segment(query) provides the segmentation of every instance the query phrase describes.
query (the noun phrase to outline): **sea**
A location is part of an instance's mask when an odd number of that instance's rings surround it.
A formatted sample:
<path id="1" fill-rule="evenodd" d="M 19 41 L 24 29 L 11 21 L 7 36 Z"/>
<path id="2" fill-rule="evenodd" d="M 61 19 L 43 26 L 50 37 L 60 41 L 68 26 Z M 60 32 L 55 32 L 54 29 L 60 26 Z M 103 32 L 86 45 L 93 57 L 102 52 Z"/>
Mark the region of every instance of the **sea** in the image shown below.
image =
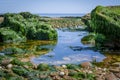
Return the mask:
<path id="1" fill-rule="evenodd" d="M 78 14 L 60 14 L 56 13 L 58 14 L 38 14 L 39 16 L 46 17 L 81 17 L 85 15 L 86 14 L 80 14 L 82 13 Z"/>

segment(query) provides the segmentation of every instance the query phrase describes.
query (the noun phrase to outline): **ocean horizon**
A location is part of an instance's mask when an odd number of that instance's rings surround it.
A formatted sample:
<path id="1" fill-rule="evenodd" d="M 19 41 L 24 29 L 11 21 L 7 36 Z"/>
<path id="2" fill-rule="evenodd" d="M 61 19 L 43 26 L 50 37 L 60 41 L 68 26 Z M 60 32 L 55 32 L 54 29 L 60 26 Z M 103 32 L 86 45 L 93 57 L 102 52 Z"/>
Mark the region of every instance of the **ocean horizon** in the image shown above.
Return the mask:
<path id="1" fill-rule="evenodd" d="M 81 14 L 82 13 L 78 14 L 79 13 L 75 14 L 68 14 L 70 13 L 65 14 L 61 13 L 63 14 L 57 13 L 40 13 L 37 15 L 44 17 L 81 17 L 85 15 L 87 13 Z"/>

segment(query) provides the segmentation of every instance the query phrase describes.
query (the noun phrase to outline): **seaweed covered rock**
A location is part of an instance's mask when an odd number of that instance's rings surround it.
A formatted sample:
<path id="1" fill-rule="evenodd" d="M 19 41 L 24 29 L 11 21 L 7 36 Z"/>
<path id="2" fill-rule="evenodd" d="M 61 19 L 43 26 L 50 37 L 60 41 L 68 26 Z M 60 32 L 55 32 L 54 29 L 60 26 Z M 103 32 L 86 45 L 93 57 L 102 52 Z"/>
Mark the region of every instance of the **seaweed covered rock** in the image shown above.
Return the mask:
<path id="1" fill-rule="evenodd" d="M 26 76 L 29 71 L 24 68 L 20 66 L 17 66 L 12 68 L 13 72 L 21 76 Z"/>
<path id="2" fill-rule="evenodd" d="M 109 39 L 108 43 L 109 42 L 110 43 L 112 42 L 115 48 L 116 47 L 120 47 L 119 45 L 120 43 L 120 11 L 119 13 L 120 6 L 106 7 L 101 6 L 97 6 L 92 12 L 91 15 L 91 19 L 92 23 L 91 23 L 93 31 L 96 33 L 104 34 L 103 35 L 107 38 L 105 39 Z"/>
<path id="3" fill-rule="evenodd" d="M 18 33 L 10 29 L 4 28 L 0 28 L 0 41 L 3 42 L 12 42 L 25 41 L 27 39 L 25 37 L 18 34 L 16 34 Z"/>
<path id="4" fill-rule="evenodd" d="M 15 47 L 9 47 L 11 48 L 7 48 L 1 51 L 2 53 L 7 54 L 12 54 L 21 53 L 25 53 L 25 51 L 19 48 Z"/>
<path id="5" fill-rule="evenodd" d="M 9 41 L 12 42 L 31 40 L 56 40 L 57 38 L 57 34 L 56 30 L 51 27 L 52 26 L 42 21 L 40 21 L 40 17 L 36 15 L 34 15 L 28 12 L 23 12 L 18 14 L 7 13 L 3 15 L 4 19 L 4 20 L 0 25 L 1 26 L 0 31 L 0 41 L 3 42 Z"/>
<path id="6" fill-rule="evenodd" d="M 39 64 L 37 68 L 39 69 L 37 70 L 46 71 L 50 69 L 50 68 L 48 64 Z"/>

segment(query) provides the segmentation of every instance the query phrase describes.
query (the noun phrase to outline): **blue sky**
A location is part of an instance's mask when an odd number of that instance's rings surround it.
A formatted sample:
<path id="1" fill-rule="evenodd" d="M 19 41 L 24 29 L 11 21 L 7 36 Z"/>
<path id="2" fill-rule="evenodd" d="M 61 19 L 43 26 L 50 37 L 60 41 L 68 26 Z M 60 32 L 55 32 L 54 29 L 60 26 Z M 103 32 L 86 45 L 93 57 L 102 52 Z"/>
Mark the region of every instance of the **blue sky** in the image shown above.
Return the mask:
<path id="1" fill-rule="evenodd" d="M 120 0 L 0 0 L 0 13 L 13 12 L 11 13 L 17 12 L 30 11 L 28 12 L 35 13 L 88 13 L 94 8 L 98 5 L 108 6 L 111 5 L 120 5 Z"/>

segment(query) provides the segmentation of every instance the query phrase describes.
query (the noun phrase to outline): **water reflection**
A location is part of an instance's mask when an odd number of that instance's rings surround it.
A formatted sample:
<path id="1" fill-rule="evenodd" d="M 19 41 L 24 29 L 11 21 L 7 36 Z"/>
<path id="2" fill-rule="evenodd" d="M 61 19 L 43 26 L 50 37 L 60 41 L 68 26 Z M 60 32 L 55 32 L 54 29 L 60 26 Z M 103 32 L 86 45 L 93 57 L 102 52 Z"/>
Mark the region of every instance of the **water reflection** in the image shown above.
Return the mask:
<path id="1" fill-rule="evenodd" d="M 34 41 L 36 40 L 32 41 L 34 40 L 29 40 L 29 41 L 21 43 L 0 43 L 0 54 L 3 54 L 1 55 L 8 53 L 8 50 L 10 52 L 11 50 L 11 53 L 13 56 L 12 51 L 17 51 L 15 52 L 17 53 L 13 52 L 16 53 L 14 55 L 18 56 L 16 55 L 20 55 L 21 54 L 17 54 L 20 52 L 12 49 L 19 49 L 23 50 L 23 53 L 25 54 L 22 54 L 23 56 L 27 54 L 29 55 L 32 54 L 38 54 L 38 55 L 42 54 L 47 53 L 52 50 L 53 50 L 54 46 L 56 45 L 57 41 L 39 41 L 41 40 Z"/>
<path id="2" fill-rule="evenodd" d="M 96 61 L 99 62 L 101 61 L 106 57 L 98 52 L 94 51 L 91 48 L 90 50 L 91 45 L 85 45 L 81 43 L 81 39 L 85 36 L 88 35 L 88 32 L 84 31 L 70 31 L 66 30 L 62 31 L 63 30 L 57 30 L 58 32 L 58 41 L 56 46 L 54 47 L 53 48 L 55 48 L 46 54 L 35 58 L 32 58 L 31 61 L 36 64 L 42 63 L 46 63 L 54 65 L 58 65 L 63 64 L 73 63 L 78 64 L 85 61 L 92 61 L 95 57 L 96 59 Z M 40 46 L 43 48 L 50 48 L 52 47 L 50 47 L 47 45 L 45 46 Z M 77 50 L 73 50 L 74 47 L 76 47 L 79 49 Z"/>

